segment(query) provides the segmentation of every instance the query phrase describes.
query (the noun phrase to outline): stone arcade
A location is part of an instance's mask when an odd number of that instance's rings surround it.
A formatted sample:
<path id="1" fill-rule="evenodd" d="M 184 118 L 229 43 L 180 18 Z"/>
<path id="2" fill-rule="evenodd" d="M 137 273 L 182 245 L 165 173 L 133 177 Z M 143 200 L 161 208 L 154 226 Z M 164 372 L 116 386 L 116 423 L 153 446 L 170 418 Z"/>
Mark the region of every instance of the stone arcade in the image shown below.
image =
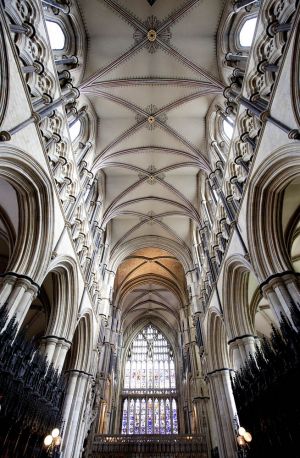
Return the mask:
<path id="1" fill-rule="evenodd" d="M 60 457 L 64 458 L 133 457 L 298 457 L 300 358 L 300 96 L 299 0 L 1 0 L 0 11 L 0 456 L 7 458 Z"/>

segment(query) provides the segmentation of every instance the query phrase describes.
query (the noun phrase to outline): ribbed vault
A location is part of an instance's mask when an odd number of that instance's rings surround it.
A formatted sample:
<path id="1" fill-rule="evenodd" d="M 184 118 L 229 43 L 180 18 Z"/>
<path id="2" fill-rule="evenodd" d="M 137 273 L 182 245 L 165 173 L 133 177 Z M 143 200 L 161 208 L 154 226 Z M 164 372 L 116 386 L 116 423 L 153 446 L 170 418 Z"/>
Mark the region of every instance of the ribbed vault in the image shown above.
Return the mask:
<path id="1" fill-rule="evenodd" d="M 199 211 L 198 190 L 199 173 L 209 174 L 211 170 L 210 162 L 207 152 L 205 117 L 215 96 L 222 93 L 223 85 L 220 80 L 216 56 L 216 38 L 219 21 L 224 5 L 223 0 L 174 0 L 170 1 L 110 0 L 78 0 L 88 35 L 88 51 L 84 77 L 79 90 L 90 99 L 99 120 L 98 138 L 96 139 L 97 151 L 92 172 L 103 171 L 106 178 L 106 192 L 103 212 L 102 229 L 109 227 L 111 257 L 110 268 L 115 270 L 114 259 L 118 256 L 118 252 L 135 240 L 147 240 L 151 237 L 162 242 L 151 246 L 163 246 L 166 240 L 171 244 L 178 244 L 189 258 L 192 245 L 192 225 L 201 226 L 202 216 Z M 126 261 L 122 266 L 131 264 Z"/>
<path id="2" fill-rule="evenodd" d="M 150 320 L 154 317 L 158 318 L 167 323 L 174 329 L 178 329 L 180 321 L 179 311 L 184 302 L 186 293 L 184 272 L 181 263 L 172 255 L 168 252 L 164 250 L 156 248 L 145 248 L 136 251 L 126 258 L 120 265 L 117 271 L 114 288 L 115 292 L 115 302 L 121 310 L 123 328 L 126 329 L 128 325 L 138 320 L 146 317 Z"/>

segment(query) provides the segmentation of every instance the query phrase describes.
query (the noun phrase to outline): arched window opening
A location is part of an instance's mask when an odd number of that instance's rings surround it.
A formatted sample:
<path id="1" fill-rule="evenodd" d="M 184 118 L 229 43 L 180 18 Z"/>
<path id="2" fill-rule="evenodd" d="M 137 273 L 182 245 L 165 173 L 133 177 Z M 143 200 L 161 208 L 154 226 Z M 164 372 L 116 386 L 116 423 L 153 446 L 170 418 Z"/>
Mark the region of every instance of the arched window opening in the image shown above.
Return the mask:
<path id="1" fill-rule="evenodd" d="M 174 355 L 172 347 L 164 335 L 152 325 L 149 324 L 138 334 L 131 344 L 128 351 L 125 366 L 125 371 L 123 393 L 123 404 L 121 434 L 178 434 L 178 428 L 175 372 Z"/>
<path id="2" fill-rule="evenodd" d="M 255 16 L 254 18 L 248 19 L 243 25 L 240 31 L 239 36 L 239 41 L 241 46 L 244 47 L 250 47 L 252 43 L 254 35 L 257 19 Z"/>
<path id="3" fill-rule="evenodd" d="M 58 23 L 51 21 L 46 21 L 46 25 L 50 41 L 51 48 L 55 50 L 62 50 L 65 46 L 65 35 L 61 27 Z"/>
<path id="4" fill-rule="evenodd" d="M 233 135 L 233 130 L 234 130 L 233 126 L 228 120 L 224 119 L 223 122 L 223 129 L 225 134 L 229 141 L 231 139 Z"/>
<path id="5" fill-rule="evenodd" d="M 80 133 L 81 129 L 81 121 L 79 120 L 77 120 L 69 129 L 71 141 L 74 142 L 78 137 Z"/>

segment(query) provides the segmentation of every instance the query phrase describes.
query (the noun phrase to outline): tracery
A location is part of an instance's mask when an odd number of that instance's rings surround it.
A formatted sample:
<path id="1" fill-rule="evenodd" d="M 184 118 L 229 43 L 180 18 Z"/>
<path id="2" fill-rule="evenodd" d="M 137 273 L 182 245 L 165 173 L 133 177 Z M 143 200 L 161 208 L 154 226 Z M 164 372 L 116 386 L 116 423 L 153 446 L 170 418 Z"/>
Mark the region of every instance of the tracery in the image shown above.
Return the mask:
<path id="1" fill-rule="evenodd" d="M 123 403 L 122 424 L 121 428 L 122 434 L 178 434 L 175 367 L 173 350 L 166 337 L 151 324 L 148 324 L 135 338 L 132 342 L 127 353 L 127 359 L 125 365 L 125 372 L 123 392 Z"/>

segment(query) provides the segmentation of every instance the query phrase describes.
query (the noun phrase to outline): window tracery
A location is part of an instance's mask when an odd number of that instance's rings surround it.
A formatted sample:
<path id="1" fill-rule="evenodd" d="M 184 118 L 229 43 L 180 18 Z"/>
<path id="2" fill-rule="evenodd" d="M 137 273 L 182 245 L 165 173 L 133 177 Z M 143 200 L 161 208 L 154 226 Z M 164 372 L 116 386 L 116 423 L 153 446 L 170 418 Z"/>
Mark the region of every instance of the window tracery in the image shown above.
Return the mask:
<path id="1" fill-rule="evenodd" d="M 123 393 L 124 394 L 121 430 L 122 434 L 177 434 L 178 430 L 175 368 L 173 349 L 164 335 L 151 324 L 141 330 L 131 344 L 128 351 L 125 365 L 125 369 Z"/>

